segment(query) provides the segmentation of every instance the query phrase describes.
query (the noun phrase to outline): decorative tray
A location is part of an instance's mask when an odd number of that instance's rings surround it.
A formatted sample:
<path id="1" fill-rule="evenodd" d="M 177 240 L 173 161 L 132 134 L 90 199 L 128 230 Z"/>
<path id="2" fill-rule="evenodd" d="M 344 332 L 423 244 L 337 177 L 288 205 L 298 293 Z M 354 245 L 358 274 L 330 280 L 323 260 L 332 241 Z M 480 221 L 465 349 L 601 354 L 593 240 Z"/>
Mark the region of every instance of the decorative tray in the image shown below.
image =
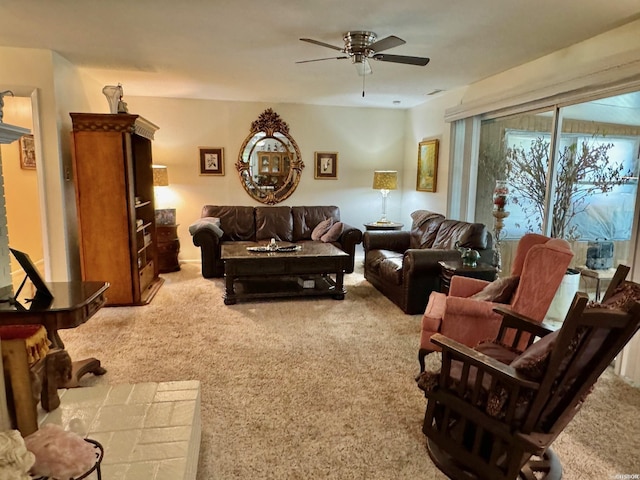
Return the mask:
<path id="1" fill-rule="evenodd" d="M 274 249 L 269 246 L 258 246 L 246 247 L 247 250 L 251 252 L 278 252 L 282 253 L 287 252 L 292 252 L 301 250 L 303 248 L 299 245 L 288 245 L 286 246 L 278 246 Z"/>

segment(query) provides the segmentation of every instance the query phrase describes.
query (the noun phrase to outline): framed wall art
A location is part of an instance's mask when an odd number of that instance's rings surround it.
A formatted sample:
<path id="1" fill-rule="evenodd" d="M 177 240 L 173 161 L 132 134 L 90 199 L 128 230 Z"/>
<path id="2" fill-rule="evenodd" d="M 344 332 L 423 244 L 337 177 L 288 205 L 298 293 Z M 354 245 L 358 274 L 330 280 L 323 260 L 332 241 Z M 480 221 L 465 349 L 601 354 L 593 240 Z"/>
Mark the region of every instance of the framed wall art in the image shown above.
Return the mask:
<path id="1" fill-rule="evenodd" d="M 200 157 L 200 175 L 224 175 L 224 159 L 223 148 L 199 147 Z"/>
<path id="2" fill-rule="evenodd" d="M 24 135 L 19 139 L 20 157 L 20 165 L 22 169 L 36 169 L 36 165 L 35 146 L 34 139 L 33 135 Z"/>
<path id="3" fill-rule="evenodd" d="M 436 192 L 437 182 L 438 156 L 438 149 L 439 143 L 437 139 L 425 141 L 419 143 L 417 174 L 417 191 L 432 192 Z"/>
<path id="4" fill-rule="evenodd" d="M 315 179 L 337 179 L 337 174 L 338 152 L 315 152 Z"/>

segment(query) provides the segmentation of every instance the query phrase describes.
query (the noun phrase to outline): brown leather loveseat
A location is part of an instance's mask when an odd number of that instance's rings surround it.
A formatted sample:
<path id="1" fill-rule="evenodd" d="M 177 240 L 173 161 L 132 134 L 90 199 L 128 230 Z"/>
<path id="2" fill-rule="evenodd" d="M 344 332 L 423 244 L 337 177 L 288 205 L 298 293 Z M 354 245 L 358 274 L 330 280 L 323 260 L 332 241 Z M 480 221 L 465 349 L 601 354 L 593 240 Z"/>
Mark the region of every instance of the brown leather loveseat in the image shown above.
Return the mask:
<path id="1" fill-rule="evenodd" d="M 341 221 L 339 208 L 335 206 L 225 206 L 204 205 L 201 214 L 201 220 L 215 219 L 215 226 L 195 226 L 192 232 L 194 245 L 201 248 L 202 273 L 205 278 L 220 277 L 224 276 L 224 264 L 221 258 L 221 245 L 228 242 L 243 242 L 249 245 L 256 242 L 267 243 L 272 237 L 278 242 L 300 243 L 323 240 L 312 240 L 312 234 L 317 225 L 330 219 L 336 232 L 329 241 L 351 256 L 345 273 L 353 273 L 355 248 L 362 240 L 362 231 Z"/>
<path id="2" fill-rule="evenodd" d="M 459 260 L 462 254 L 454 248 L 457 242 L 461 246 L 477 250 L 480 254 L 480 262 L 489 263 L 493 262 L 492 236 L 484 224 L 445 219 L 443 215 L 425 210 L 419 210 L 412 213 L 412 224 L 411 231 L 368 231 L 364 233 L 363 245 L 365 253 L 364 275 L 367 280 L 408 314 L 423 314 L 431 292 L 440 290 L 440 270 L 439 261 Z"/>

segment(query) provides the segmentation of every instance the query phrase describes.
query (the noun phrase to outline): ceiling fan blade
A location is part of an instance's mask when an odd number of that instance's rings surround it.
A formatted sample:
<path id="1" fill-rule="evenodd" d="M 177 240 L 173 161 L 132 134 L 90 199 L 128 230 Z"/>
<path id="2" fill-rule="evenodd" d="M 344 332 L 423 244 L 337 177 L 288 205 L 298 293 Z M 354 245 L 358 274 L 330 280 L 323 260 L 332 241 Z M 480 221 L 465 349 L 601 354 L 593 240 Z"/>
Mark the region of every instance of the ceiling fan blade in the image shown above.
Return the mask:
<path id="1" fill-rule="evenodd" d="M 375 52 L 379 52 L 402 45 L 406 43 L 405 41 L 396 36 L 392 35 L 377 41 L 368 46 L 367 48 Z"/>
<path id="2" fill-rule="evenodd" d="M 307 63 L 320 61 L 336 59 L 347 59 L 350 57 L 328 57 L 326 58 L 314 59 L 310 60 L 300 61 L 294 62 L 297 63 Z"/>
<path id="3" fill-rule="evenodd" d="M 421 66 L 425 66 L 429 63 L 430 59 L 425 57 L 403 56 L 399 55 L 377 54 L 372 57 L 373 59 L 380 61 L 398 63 L 405 64 Z"/>
<path id="4" fill-rule="evenodd" d="M 300 38 L 301 41 L 303 41 L 325 47 L 340 51 L 343 51 L 343 47 L 339 47 L 329 44 L 317 40 L 306 38 Z"/>
<path id="5" fill-rule="evenodd" d="M 361 62 L 355 62 L 354 64 L 358 73 L 358 75 L 363 76 L 372 74 L 372 70 L 370 65 L 367 59 L 365 59 Z"/>

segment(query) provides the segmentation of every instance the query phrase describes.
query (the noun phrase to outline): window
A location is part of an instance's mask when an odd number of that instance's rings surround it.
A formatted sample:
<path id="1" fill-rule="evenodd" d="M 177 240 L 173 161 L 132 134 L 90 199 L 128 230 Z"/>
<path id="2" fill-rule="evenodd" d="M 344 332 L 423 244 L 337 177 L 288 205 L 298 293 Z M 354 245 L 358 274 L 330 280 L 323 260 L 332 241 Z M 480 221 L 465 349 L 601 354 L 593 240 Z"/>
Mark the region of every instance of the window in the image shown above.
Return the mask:
<path id="1" fill-rule="evenodd" d="M 501 244 L 503 270 L 509 270 L 513 244 L 526 232 L 538 232 L 572 241 L 576 265 L 584 264 L 588 242 L 598 240 L 614 240 L 615 263 L 628 263 L 631 237 L 635 218 L 640 149 L 640 91 L 573 105 L 481 121 L 476 192 L 475 220 L 492 226 Z M 496 220 L 493 215 L 493 191 L 497 180 L 506 180 L 509 190 L 507 207 L 508 215 L 501 230 L 495 231 Z"/>

